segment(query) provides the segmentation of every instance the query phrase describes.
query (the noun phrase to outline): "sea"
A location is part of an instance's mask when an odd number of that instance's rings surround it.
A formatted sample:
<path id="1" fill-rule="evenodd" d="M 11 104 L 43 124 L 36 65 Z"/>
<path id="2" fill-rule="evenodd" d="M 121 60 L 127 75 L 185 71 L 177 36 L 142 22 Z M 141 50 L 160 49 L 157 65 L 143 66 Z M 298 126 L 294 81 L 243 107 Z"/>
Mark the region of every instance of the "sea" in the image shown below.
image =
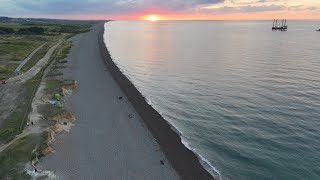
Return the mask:
<path id="1" fill-rule="evenodd" d="M 125 75 L 130 79 L 147 100 L 180 134 L 185 145 L 196 153 L 206 169 L 218 179 L 233 180 L 262 180 L 267 179 L 296 180 L 301 179 L 316 180 L 320 178 L 320 32 L 314 30 L 320 29 L 320 21 L 287 21 L 288 31 L 271 31 L 272 21 L 270 21 L 112 21 L 105 24 L 104 40 L 113 60 Z"/>

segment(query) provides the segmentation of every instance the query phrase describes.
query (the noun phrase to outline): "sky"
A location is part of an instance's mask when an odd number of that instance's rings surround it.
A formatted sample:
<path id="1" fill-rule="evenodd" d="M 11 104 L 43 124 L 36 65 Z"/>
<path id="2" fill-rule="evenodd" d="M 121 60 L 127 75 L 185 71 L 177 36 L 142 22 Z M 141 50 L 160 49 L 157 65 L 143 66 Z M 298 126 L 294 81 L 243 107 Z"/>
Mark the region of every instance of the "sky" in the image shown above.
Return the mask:
<path id="1" fill-rule="evenodd" d="M 148 15 L 153 14 L 157 20 L 234 20 L 268 20 L 277 18 L 280 19 L 284 18 L 289 19 L 320 19 L 320 0 L 0 0 L 0 16 L 21 17 L 37 17 L 63 19 L 124 19 L 128 20 L 135 19 L 148 19 Z"/>

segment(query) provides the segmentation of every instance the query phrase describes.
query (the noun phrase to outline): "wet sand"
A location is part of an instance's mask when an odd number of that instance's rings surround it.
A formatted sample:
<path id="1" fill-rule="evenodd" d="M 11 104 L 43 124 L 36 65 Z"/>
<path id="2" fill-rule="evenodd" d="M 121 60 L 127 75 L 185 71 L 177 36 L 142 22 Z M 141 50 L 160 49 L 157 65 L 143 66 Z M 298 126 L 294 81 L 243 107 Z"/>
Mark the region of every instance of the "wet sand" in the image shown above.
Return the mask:
<path id="1" fill-rule="evenodd" d="M 53 171 L 59 179 L 169 179 L 178 179 L 178 176 L 159 149 L 158 145 L 144 125 L 142 120 L 111 75 L 106 69 L 100 54 L 98 42 L 99 33 L 103 27 L 103 23 L 93 26 L 93 30 L 88 33 L 76 36 L 68 59 L 70 67 L 66 75 L 78 81 L 78 87 L 67 102 L 70 111 L 73 112 L 76 118 L 75 125 L 71 130 L 70 134 L 63 134 L 57 135 L 53 147 L 56 152 L 41 159 L 39 165 L 39 169 L 44 170 Z M 160 160 L 164 160 L 164 165 L 160 164 Z M 117 99 L 120 96 L 124 96 L 122 100 Z M 128 117 L 131 113 L 132 118 Z"/>

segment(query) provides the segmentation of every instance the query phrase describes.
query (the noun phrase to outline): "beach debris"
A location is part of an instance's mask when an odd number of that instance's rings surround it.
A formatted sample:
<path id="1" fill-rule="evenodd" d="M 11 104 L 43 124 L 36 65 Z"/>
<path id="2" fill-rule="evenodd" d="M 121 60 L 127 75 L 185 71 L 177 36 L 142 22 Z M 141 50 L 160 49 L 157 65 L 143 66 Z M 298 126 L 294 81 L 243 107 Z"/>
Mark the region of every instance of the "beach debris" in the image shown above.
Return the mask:
<path id="1" fill-rule="evenodd" d="M 163 165 L 164 165 L 164 161 L 162 160 L 160 160 L 160 164 Z"/>
<path id="2" fill-rule="evenodd" d="M 58 101 L 59 100 L 49 100 L 49 103 L 54 106 L 60 108 L 64 107 L 63 106 L 62 102 L 64 102 L 62 100 Z"/>
<path id="3" fill-rule="evenodd" d="M 121 100 L 124 98 L 121 96 L 119 96 L 118 99 Z"/>
<path id="4" fill-rule="evenodd" d="M 52 95 L 52 99 L 50 100 L 49 101 L 50 104 L 56 107 L 61 108 L 63 107 L 64 99 L 63 99 L 61 94 L 57 93 L 56 93 Z"/>
<path id="5" fill-rule="evenodd" d="M 130 113 L 128 116 L 129 118 L 133 118 L 133 117 Z"/>
<path id="6" fill-rule="evenodd" d="M 67 122 L 64 122 L 64 125 L 67 125 Z"/>
<path id="7" fill-rule="evenodd" d="M 55 100 L 49 100 L 49 103 L 53 105 L 54 105 L 59 101 Z"/>

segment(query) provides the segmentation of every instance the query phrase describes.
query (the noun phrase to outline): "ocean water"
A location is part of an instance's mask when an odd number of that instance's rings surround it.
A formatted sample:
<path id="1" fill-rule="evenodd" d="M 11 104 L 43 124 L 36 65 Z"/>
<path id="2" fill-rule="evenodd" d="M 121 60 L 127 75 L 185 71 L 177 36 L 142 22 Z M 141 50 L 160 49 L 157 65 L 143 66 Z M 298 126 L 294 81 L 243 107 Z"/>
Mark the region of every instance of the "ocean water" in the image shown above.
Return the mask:
<path id="1" fill-rule="evenodd" d="M 320 21 L 288 21 L 289 30 L 285 32 L 279 32 L 271 31 L 272 21 L 160 21 L 156 22 L 138 21 L 112 21 L 105 24 L 105 41 L 114 61 L 154 107 L 170 123 L 179 131 L 186 145 L 197 153 L 211 165 L 211 170 L 221 179 L 260 179 L 286 179 L 290 180 L 301 179 L 320 179 L 320 32 L 314 31 L 320 27 Z"/>

